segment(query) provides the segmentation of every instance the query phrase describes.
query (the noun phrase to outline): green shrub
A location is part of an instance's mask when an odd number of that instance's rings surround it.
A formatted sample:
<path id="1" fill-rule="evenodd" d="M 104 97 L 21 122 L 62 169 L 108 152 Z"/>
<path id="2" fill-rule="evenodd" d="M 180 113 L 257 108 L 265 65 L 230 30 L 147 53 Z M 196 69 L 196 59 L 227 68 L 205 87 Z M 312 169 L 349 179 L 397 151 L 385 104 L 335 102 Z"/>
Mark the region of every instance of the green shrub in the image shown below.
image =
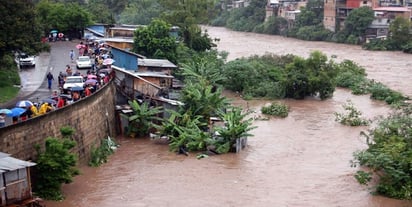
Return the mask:
<path id="1" fill-rule="evenodd" d="M 412 200 L 412 170 L 411 166 L 412 154 L 412 144 L 411 140 L 412 136 L 412 132 L 411 128 L 412 124 L 412 115 L 410 109 L 405 110 L 401 110 L 393 114 L 386 118 L 382 119 L 374 129 L 369 130 L 369 133 L 361 133 L 366 137 L 368 148 L 364 150 L 354 153 L 355 163 L 357 163 L 363 167 L 367 167 L 370 172 L 377 178 L 377 182 L 375 192 L 378 194 L 398 199 L 403 199 Z M 364 180 L 366 184 L 368 180 Z"/>
<path id="2" fill-rule="evenodd" d="M 271 105 L 267 106 L 263 106 L 261 109 L 262 114 L 264 114 L 276 116 L 281 117 L 283 118 L 288 116 L 289 109 L 287 105 L 283 103 L 278 103 L 274 102 L 276 103 L 271 103 Z"/>
<path id="3" fill-rule="evenodd" d="M 107 162 L 107 159 L 109 155 L 113 154 L 116 148 L 117 148 L 117 144 L 109 137 L 106 139 L 102 139 L 99 147 L 97 147 L 97 148 L 93 146 L 91 150 L 91 158 L 89 162 L 89 166 L 96 167 L 100 166 L 102 164 Z"/>
<path id="4" fill-rule="evenodd" d="M 371 94 L 371 97 L 372 99 L 384 101 L 389 104 L 394 104 L 405 101 L 406 99 L 406 97 L 405 97 L 400 93 L 392 90 L 386 86 L 381 83 L 377 82 L 373 82 L 369 90 Z"/>
<path id="5" fill-rule="evenodd" d="M 61 192 L 61 188 L 62 184 L 72 182 L 72 178 L 80 173 L 76 167 L 77 156 L 71 151 L 74 147 L 76 143 L 68 138 L 58 139 L 60 138 L 47 137 L 45 144 L 45 150 L 41 152 L 40 147 L 37 147 L 38 157 L 36 161 L 37 165 L 35 167 L 36 172 L 35 177 L 35 181 L 34 190 L 36 194 L 43 198 L 50 200 L 60 200 L 65 199 Z M 68 137 L 71 135 L 67 135 Z"/>
<path id="6" fill-rule="evenodd" d="M 344 104 L 343 103 L 343 107 L 346 113 L 339 113 L 335 112 L 335 121 L 337 121 L 344 125 L 353 126 L 364 126 L 369 124 L 369 121 L 361 117 L 362 113 L 354 107 L 353 103 L 349 100 Z"/>

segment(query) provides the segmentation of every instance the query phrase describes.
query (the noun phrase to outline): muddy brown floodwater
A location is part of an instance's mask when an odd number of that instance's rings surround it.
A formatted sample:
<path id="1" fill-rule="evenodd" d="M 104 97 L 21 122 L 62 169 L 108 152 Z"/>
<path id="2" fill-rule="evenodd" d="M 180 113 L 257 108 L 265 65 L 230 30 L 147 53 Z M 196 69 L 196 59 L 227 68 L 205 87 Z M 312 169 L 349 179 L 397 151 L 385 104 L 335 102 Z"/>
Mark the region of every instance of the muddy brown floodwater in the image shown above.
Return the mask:
<path id="1" fill-rule="evenodd" d="M 59 202 L 47 202 L 47 206 L 78 207 L 98 206 L 102 207 L 177 206 L 219 206 L 294 207 L 401 207 L 412 206 L 411 202 L 395 200 L 371 195 L 368 187 L 359 185 L 352 175 L 359 169 L 351 167 L 350 162 L 353 152 L 366 147 L 364 138 L 358 135 L 368 127 L 351 127 L 343 126 L 334 121 L 334 112 L 342 112 L 342 104 L 350 99 L 366 118 L 374 120 L 391 112 L 384 102 L 373 101 L 367 96 L 354 96 L 348 90 L 338 89 L 334 94 L 333 98 L 323 101 L 313 98 L 302 100 L 283 100 L 290 108 L 289 116 L 283 119 L 271 119 L 267 121 L 254 120 L 254 124 L 259 128 L 253 130 L 254 137 L 249 138 L 247 148 L 239 154 L 229 154 L 210 157 L 198 160 L 195 154 L 191 154 L 187 157 L 169 152 L 167 145 L 156 143 L 147 139 L 117 138 L 121 145 L 117 152 L 111 156 L 109 162 L 98 168 L 81 167 L 82 175 L 76 176 L 74 182 L 63 187 L 66 200 Z M 255 54 L 261 55 L 267 52 L 278 54 L 294 54 L 306 57 L 314 50 L 319 50 L 330 56 L 337 55 L 336 61 L 347 59 L 353 60 L 367 69 L 368 76 L 410 96 L 412 92 L 411 78 L 412 70 L 412 56 L 398 52 L 377 52 L 365 51 L 356 46 L 319 42 L 308 42 L 281 37 L 230 31 L 223 28 L 207 27 L 210 37 L 219 38 L 218 48 L 229 52 L 229 60 Z M 261 116 L 259 109 L 271 101 L 246 101 L 239 98 L 236 94 L 225 92 L 234 104 L 254 111 L 253 116 Z"/>

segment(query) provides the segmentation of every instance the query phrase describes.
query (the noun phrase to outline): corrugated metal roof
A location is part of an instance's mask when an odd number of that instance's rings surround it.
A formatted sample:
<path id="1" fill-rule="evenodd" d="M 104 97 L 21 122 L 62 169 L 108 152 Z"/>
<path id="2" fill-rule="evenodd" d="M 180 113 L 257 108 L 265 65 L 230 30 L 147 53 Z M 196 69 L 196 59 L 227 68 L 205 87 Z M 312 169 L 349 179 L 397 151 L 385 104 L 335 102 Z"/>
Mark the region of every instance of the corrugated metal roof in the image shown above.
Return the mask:
<path id="1" fill-rule="evenodd" d="M 37 164 L 32 162 L 20 160 L 16 158 L 10 157 L 10 155 L 5 153 L 0 152 L 0 173 L 11 171 L 28 167 L 34 166 Z"/>
<path id="2" fill-rule="evenodd" d="M 138 62 L 138 66 L 158 67 L 173 68 L 177 68 L 177 66 L 169 61 L 170 60 L 164 59 L 140 59 L 139 57 Z"/>
<path id="3" fill-rule="evenodd" d="M 169 75 L 159 72 L 137 72 L 134 74 L 142 77 L 153 77 L 168 78 L 174 78 L 174 76 Z"/>

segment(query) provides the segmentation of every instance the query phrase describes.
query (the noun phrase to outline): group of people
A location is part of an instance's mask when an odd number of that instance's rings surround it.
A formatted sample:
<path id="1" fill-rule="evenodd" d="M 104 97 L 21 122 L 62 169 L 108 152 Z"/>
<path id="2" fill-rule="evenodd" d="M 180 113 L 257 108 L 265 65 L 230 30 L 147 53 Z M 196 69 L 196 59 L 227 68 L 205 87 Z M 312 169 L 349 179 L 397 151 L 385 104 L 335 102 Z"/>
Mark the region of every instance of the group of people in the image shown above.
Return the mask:
<path id="1" fill-rule="evenodd" d="M 103 67 L 103 59 L 109 57 L 109 53 L 102 53 L 100 48 L 98 45 L 94 45 L 94 51 L 90 48 L 79 51 L 79 55 L 90 55 L 91 58 L 95 59 L 96 63 L 85 75 L 81 74 L 79 70 L 73 71 L 70 65 L 66 65 L 65 74 L 62 70 L 59 74 L 58 79 L 59 88 L 61 89 L 60 93 L 56 90 L 46 99 L 49 101 L 43 101 L 39 103 L 34 103 L 31 105 L 23 108 L 24 112 L 17 116 L 12 117 L 13 124 L 38 116 L 43 115 L 47 113 L 63 107 L 81 99 L 81 98 L 89 96 L 100 88 L 100 86 L 109 82 L 110 78 L 114 77 L 114 73 L 110 70 L 100 71 Z M 79 91 L 72 91 L 68 94 L 65 94 L 62 89 L 67 76 L 82 76 L 86 81 L 89 79 L 94 79 L 96 80 L 83 86 L 83 90 Z M 52 73 L 48 72 L 46 76 L 49 91 L 52 89 L 52 84 L 55 79 Z M 0 127 L 4 127 L 6 124 L 6 114 L 0 114 Z M 73 60 L 75 55 L 72 49 L 70 52 L 70 59 Z"/>

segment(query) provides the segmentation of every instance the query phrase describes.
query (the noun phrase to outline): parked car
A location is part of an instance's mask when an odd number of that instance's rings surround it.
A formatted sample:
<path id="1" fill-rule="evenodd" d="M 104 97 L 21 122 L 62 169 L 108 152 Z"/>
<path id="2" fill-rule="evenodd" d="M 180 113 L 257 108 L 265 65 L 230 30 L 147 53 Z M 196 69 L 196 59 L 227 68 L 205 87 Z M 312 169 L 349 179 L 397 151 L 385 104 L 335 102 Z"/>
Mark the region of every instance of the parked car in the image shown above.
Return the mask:
<path id="1" fill-rule="evenodd" d="M 16 52 L 15 55 L 15 61 L 18 65 L 20 68 L 27 67 L 35 67 L 35 56 L 31 56 L 23 52 Z"/>
<path id="2" fill-rule="evenodd" d="M 71 89 L 75 87 L 79 87 L 83 88 L 84 84 L 84 78 L 81 76 L 67 76 L 65 82 L 63 85 L 63 93 L 67 94 Z"/>
<path id="3" fill-rule="evenodd" d="M 79 69 L 92 68 L 92 64 L 91 60 L 89 56 L 80 56 L 76 61 L 76 65 L 77 69 Z"/>

